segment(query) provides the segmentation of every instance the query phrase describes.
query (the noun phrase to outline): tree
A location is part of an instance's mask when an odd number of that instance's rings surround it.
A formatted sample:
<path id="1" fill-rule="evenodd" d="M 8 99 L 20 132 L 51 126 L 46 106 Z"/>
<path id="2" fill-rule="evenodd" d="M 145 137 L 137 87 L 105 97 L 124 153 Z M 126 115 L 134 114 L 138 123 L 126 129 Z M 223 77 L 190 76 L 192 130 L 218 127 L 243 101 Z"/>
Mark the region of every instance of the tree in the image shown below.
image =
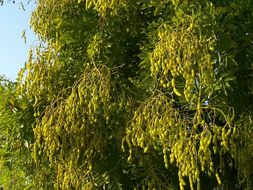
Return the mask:
<path id="1" fill-rule="evenodd" d="M 91 0 L 81 1 L 64 0 L 60 1 L 50 0 L 38 1 L 37 7 L 32 16 L 31 25 L 41 40 L 41 45 L 31 51 L 25 69 L 21 71 L 17 90 L 19 94 L 26 96 L 35 113 L 33 156 L 40 169 L 44 165 L 51 169 L 52 182 L 56 189 L 209 189 L 219 188 L 226 189 L 252 189 L 252 109 L 253 82 L 252 77 L 252 46 L 253 30 L 252 5 L 251 1 L 203 0 L 190 1 L 168 0 L 159 1 Z"/>
<path id="2" fill-rule="evenodd" d="M 20 97 L 16 96 L 15 90 L 16 84 L 8 80 L 3 77 L 0 77 L 0 91 L 1 95 L 0 100 L 0 130 L 1 128 L 0 137 L 1 146 L 0 149 L 0 159 L 1 163 L 0 168 L 1 168 L 0 177 L 0 184 L 6 189 L 25 189 L 25 187 L 29 187 L 32 176 L 31 175 L 32 173 L 31 168 L 33 164 L 30 145 L 34 142 L 34 137 L 33 132 L 31 127 L 30 127 L 33 122 L 31 119 L 32 107 L 28 108 L 25 100 Z"/>

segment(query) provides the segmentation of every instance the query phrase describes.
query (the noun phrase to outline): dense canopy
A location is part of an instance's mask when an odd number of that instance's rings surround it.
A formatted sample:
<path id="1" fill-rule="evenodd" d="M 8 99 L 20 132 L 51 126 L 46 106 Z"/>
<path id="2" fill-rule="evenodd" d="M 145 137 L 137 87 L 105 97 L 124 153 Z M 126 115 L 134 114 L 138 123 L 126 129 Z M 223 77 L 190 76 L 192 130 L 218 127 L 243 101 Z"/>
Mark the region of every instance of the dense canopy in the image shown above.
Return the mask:
<path id="1" fill-rule="evenodd" d="M 26 66 L 20 72 L 17 83 L 13 84 L 1 78 L 1 93 L 5 94 L 0 100 L 0 117 L 1 141 L 8 142 L 9 138 L 14 142 L 20 142 L 24 147 L 19 155 L 15 147 L 8 145 L 1 145 L 1 164 L 10 172 L 20 170 L 20 184 L 19 188 L 46 189 L 116 189 L 148 189 L 152 190 L 187 189 L 195 190 L 206 189 L 252 189 L 253 171 L 253 18 L 253 3 L 249 0 L 122 0 L 38 0 L 36 9 L 31 16 L 31 26 L 42 41 L 38 47 L 31 49 Z M 19 157 L 18 161 L 13 161 L 13 167 L 6 167 L 9 157 Z M 2 130 L 14 127 L 18 134 L 25 134 L 14 139 L 15 133 Z M 5 187 L 12 185 L 0 180 Z M 6 105 L 14 107 L 6 112 Z M 8 156 L 3 150 L 11 152 Z M 0 173 L 0 178 L 6 174 Z"/>

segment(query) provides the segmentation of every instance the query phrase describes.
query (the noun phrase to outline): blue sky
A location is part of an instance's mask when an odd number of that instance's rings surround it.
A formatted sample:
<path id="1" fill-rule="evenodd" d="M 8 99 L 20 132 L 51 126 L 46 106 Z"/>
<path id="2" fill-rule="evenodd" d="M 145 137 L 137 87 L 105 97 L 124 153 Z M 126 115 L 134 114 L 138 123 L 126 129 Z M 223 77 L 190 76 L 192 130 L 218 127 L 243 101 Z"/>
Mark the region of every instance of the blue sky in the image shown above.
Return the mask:
<path id="1" fill-rule="evenodd" d="M 19 69 L 24 66 L 25 62 L 27 59 L 29 49 L 32 45 L 36 44 L 36 38 L 34 34 L 31 30 L 29 24 L 30 17 L 33 9 L 34 11 L 35 5 L 33 4 L 25 5 L 25 11 L 21 9 L 21 5 L 18 3 L 14 4 L 10 3 L 10 4 L 7 3 L 0 7 L 0 75 L 4 75 L 11 80 L 16 80 Z M 22 30 L 26 30 L 27 43 L 25 44 L 24 40 L 22 37 Z"/>

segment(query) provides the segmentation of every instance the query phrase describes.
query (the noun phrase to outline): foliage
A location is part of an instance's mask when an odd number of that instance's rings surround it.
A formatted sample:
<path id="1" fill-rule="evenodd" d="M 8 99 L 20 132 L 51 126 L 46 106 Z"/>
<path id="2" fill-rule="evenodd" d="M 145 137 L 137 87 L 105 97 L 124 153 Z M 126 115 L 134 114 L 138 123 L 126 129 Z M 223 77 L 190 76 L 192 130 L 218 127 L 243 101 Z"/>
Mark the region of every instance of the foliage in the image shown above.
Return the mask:
<path id="1" fill-rule="evenodd" d="M 1 145 L 0 150 L 0 184 L 1 188 L 8 189 L 22 190 L 35 189 L 39 185 L 45 189 L 50 189 L 50 178 L 54 172 L 48 167 L 48 161 L 42 159 L 43 165 L 37 166 L 32 157 L 32 153 L 34 141 L 33 125 L 35 121 L 33 115 L 34 113 L 33 108 L 26 96 L 20 94 L 16 92 L 17 83 L 8 80 L 2 76 L 0 78 L 0 130 L 1 128 L 0 137 L 0 141 Z M 41 177 L 45 180 L 49 178 L 49 182 L 45 184 L 41 184 Z"/>
<path id="2" fill-rule="evenodd" d="M 32 165 L 32 160 L 31 156 L 30 147 L 33 142 L 33 133 L 31 129 L 31 118 L 30 113 L 32 110 L 26 107 L 26 103 L 22 100 L 16 96 L 15 89 L 16 84 L 8 80 L 1 76 L 0 81 L 0 90 L 1 94 L 0 101 L 0 126 L 1 130 L 0 137 L 1 144 L 0 153 L 1 166 L 0 179 L 0 183 L 3 187 L 7 189 L 24 189 L 30 185 L 30 172 Z"/>
<path id="3" fill-rule="evenodd" d="M 64 0 L 39 0 L 31 19 L 31 25 L 41 40 L 41 44 L 30 52 L 25 68 L 21 70 L 17 86 L 17 101 L 23 100 L 28 107 L 22 110 L 22 116 L 30 113 L 27 126 L 30 131 L 34 127 L 34 141 L 27 142 L 33 149 L 32 154 L 36 167 L 37 175 L 31 179 L 36 189 L 181 189 L 252 189 L 253 115 L 252 97 L 253 93 L 253 53 L 253 6 L 251 1 L 185 0 L 140 1 L 113 0 L 88 0 L 84 1 Z M 7 124 L 12 124 L 20 131 L 20 119 L 12 120 Z M 8 118 L 12 118 L 13 113 L 6 112 Z"/>

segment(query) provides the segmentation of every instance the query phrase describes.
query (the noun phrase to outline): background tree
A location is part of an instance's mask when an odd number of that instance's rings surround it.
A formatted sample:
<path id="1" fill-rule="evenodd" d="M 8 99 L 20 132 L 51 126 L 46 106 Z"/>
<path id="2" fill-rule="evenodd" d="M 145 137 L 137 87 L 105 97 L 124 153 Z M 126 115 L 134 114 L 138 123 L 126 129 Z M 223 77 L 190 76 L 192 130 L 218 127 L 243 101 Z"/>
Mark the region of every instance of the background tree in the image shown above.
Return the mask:
<path id="1" fill-rule="evenodd" d="M 32 173 L 32 169 L 33 163 L 31 155 L 31 150 L 30 146 L 34 141 L 34 137 L 31 125 L 34 122 L 31 118 L 32 108 L 27 108 L 27 102 L 19 96 L 19 98 L 15 92 L 16 84 L 8 80 L 3 77 L 0 77 L 0 95 L 1 93 L 0 102 L 0 130 L 1 128 L 0 137 L 1 146 L 0 149 L 0 159 L 1 163 L 0 168 L 1 168 L 0 177 L 0 184 L 6 189 L 23 189 L 27 188 L 31 185 Z"/>
<path id="2" fill-rule="evenodd" d="M 45 186 L 45 176 L 50 176 L 47 183 L 57 189 L 205 189 L 221 188 L 226 189 L 252 189 L 252 95 L 253 91 L 252 72 L 252 42 L 253 38 L 252 5 L 251 1 L 218 1 L 214 0 L 188 1 L 171 0 L 155 1 L 130 1 L 123 0 L 107 1 L 39 0 L 37 7 L 32 16 L 31 25 L 41 40 L 41 45 L 30 52 L 30 57 L 25 68 L 21 71 L 17 89 L 18 97 L 27 97 L 26 105 L 31 105 L 34 115 L 29 117 L 35 119 L 34 130 L 33 156 L 38 168 L 41 183 L 33 187 L 45 189 L 50 188 Z M 29 122 L 29 130 L 34 122 Z M 43 172 L 44 166 L 47 172 Z"/>

